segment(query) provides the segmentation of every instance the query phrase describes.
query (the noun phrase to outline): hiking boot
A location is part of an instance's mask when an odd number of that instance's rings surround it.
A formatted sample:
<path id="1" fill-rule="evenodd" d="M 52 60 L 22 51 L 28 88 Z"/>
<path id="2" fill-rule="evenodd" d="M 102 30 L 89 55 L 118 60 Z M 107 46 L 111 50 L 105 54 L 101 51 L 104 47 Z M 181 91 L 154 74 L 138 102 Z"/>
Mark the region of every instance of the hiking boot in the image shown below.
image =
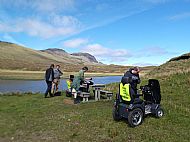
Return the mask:
<path id="1" fill-rule="evenodd" d="M 75 104 L 79 103 L 77 102 L 77 98 L 74 98 L 74 104 Z"/>
<path id="2" fill-rule="evenodd" d="M 79 97 L 75 98 L 77 99 L 77 103 L 80 103 L 80 98 Z"/>
<path id="3" fill-rule="evenodd" d="M 52 95 L 51 93 L 50 97 L 54 97 L 53 93 Z"/>

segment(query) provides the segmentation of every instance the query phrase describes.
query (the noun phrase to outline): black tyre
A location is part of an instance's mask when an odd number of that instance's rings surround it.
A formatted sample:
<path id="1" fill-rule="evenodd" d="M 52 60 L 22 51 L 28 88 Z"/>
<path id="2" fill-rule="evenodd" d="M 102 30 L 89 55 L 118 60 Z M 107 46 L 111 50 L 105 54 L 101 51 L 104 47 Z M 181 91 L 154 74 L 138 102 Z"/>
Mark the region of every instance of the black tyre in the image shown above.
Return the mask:
<path id="1" fill-rule="evenodd" d="M 122 118 L 122 116 L 120 116 L 118 111 L 116 107 L 114 105 L 112 115 L 114 120 L 117 121 L 121 120 Z"/>
<path id="2" fill-rule="evenodd" d="M 135 127 L 141 124 L 143 120 L 143 111 L 139 108 L 137 108 L 129 112 L 128 118 L 128 122 L 131 127 Z"/>
<path id="3" fill-rule="evenodd" d="M 158 108 L 155 113 L 155 117 L 157 118 L 161 118 L 164 114 L 164 112 L 162 108 Z"/>

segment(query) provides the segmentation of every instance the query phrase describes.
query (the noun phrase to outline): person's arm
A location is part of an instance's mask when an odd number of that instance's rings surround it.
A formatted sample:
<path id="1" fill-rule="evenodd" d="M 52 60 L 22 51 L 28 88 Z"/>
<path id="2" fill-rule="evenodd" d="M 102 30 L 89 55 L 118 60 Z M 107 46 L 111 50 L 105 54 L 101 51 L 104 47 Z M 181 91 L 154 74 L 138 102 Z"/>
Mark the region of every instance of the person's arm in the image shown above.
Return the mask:
<path id="1" fill-rule="evenodd" d="M 85 78 L 85 80 L 92 80 L 92 78 Z"/>
<path id="2" fill-rule="evenodd" d="M 141 81 L 138 73 L 137 77 L 138 75 L 137 84 L 139 84 L 141 83 Z"/>
<path id="3" fill-rule="evenodd" d="M 51 69 L 52 75 L 52 80 L 54 80 L 54 71 L 55 70 Z"/>
<path id="4" fill-rule="evenodd" d="M 79 77 L 82 82 L 84 82 L 84 73 L 81 69 L 79 72 Z"/>
<path id="5" fill-rule="evenodd" d="M 59 70 L 58 69 L 60 76 L 64 74 Z"/>
<path id="6" fill-rule="evenodd" d="M 48 70 L 46 70 L 45 73 L 45 79 L 47 82 L 48 78 L 48 73 L 47 75 L 48 71 L 47 73 Z"/>

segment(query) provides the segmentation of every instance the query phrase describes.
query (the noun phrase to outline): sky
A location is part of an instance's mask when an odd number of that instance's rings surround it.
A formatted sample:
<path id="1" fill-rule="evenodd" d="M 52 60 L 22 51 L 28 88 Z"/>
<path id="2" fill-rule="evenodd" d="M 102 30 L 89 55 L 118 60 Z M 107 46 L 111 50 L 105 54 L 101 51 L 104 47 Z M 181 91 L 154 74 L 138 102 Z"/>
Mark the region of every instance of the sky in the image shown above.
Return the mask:
<path id="1" fill-rule="evenodd" d="M 64 49 L 67 53 L 82 52 L 90 53 L 95 56 L 97 60 L 106 64 L 131 65 L 145 66 L 154 65 L 161 65 L 173 57 L 181 55 L 190 51 L 190 0 L 0 0 L 0 40 L 3 41 L 12 42 L 32 49 L 39 50 L 50 48 L 57 48 Z"/>

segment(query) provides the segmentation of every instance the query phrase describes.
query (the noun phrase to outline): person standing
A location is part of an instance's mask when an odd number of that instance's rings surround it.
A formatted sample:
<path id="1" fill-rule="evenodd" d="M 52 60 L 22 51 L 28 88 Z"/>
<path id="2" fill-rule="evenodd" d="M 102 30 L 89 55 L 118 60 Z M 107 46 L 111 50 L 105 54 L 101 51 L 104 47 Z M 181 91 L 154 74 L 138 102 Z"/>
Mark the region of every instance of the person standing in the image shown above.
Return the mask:
<path id="1" fill-rule="evenodd" d="M 53 93 L 57 92 L 58 90 L 58 86 L 60 82 L 60 78 L 63 74 L 60 70 L 60 65 L 56 65 L 56 68 L 52 71 L 54 71 L 54 78 L 52 86 L 52 93 Z M 55 92 L 53 90 L 55 86 Z"/>
<path id="2" fill-rule="evenodd" d="M 85 78 L 84 77 L 84 73 L 88 71 L 88 66 L 87 68 L 86 66 L 82 68 L 78 73 L 74 79 L 72 85 L 71 83 L 72 92 L 74 96 L 74 104 L 78 103 L 79 101 L 77 97 L 77 92 L 78 94 L 80 87 L 82 81 L 83 83 Z"/>
<path id="3" fill-rule="evenodd" d="M 46 99 L 49 92 L 50 97 L 53 97 L 53 94 L 51 92 L 52 84 L 54 77 L 54 73 L 53 68 L 54 70 L 54 64 L 51 64 L 49 68 L 46 70 L 45 75 L 45 79 L 47 86 L 47 88 L 45 93 L 45 97 Z"/>

